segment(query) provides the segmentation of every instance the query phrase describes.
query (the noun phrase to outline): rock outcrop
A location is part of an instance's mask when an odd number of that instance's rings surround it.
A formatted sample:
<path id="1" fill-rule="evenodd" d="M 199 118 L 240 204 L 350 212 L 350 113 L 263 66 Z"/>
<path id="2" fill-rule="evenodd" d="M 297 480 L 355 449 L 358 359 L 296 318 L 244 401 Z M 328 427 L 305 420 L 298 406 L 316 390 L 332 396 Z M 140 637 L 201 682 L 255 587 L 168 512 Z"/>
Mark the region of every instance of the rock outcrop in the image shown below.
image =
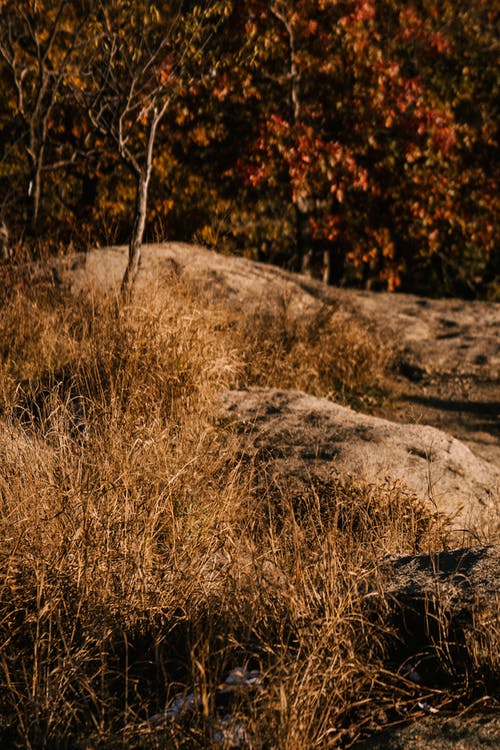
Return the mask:
<path id="1" fill-rule="evenodd" d="M 268 265 L 233 256 L 226 256 L 199 246 L 173 242 L 145 246 L 137 286 L 167 292 L 174 273 L 194 282 L 203 294 L 224 301 L 248 314 L 255 308 L 280 309 L 286 304 L 288 316 L 299 318 L 314 314 L 326 306 L 360 317 L 381 330 L 388 341 L 395 341 L 398 352 L 399 371 L 398 386 L 400 398 L 383 415 L 401 422 L 412 422 L 437 426 L 466 441 L 477 454 L 500 465 L 500 304 L 456 299 L 428 299 L 406 294 L 392 294 L 331 287 L 315 280 Z M 118 288 L 127 263 L 127 247 L 110 247 L 90 251 L 86 254 L 52 261 L 52 271 L 61 283 L 68 283 L 75 289 L 90 286 L 98 290 Z"/>
<path id="2" fill-rule="evenodd" d="M 329 287 L 317 281 L 270 266 L 183 243 L 145 245 L 137 286 L 167 294 L 173 277 L 185 277 L 209 297 L 250 314 L 255 307 L 278 311 L 286 301 L 287 314 L 301 319 L 329 306 L 366 319 L 397 345 L 399 362 L 399 394 L 393 405 L 381 410 L 382 419 L 358 414 L 342 406 L 305 395 L 256 390 L 223 395 L 223 406 L 251 427 L 255 445 L 267 449 L 277 471 L 287 471 L 291 464 L 316 471 L 349 473 L 372 482 L 390 477 L 404 481 L 408 488 L 454 518 L 455 529 L 474 527 L 490 539 L 499 517 L 500 453 L 498 418 L 500 411 L 500 305 L 493 303 L 422 299 L 412 295 L 375 293 Z M 76 290 L 86 286 L 103 291 L 118 287 L 126 265 L 126 247 L 109 247 L 57 261 L 57 279 Z"/>
<path id="3" fill-rule="evenodd" d="M 471 374 L 481 377 L 497 377 L 500 370 L 500 304 L 446 299 L 435 300 L 409 295 L 336 288 L 315 280 L 269 265 L 234 256 L 226 256 L 199 246 L 173 242 L 144 246 L 141 267 L 137 281 L 138 286 L 168 288 L 168 281 L 174 271 L 194 280 L 208 295 L 228 300 L 246 310 L 251 306 L 264 304 L 271 307 L 285 298 L 290 308 L 298 316 L 307 311 L 313 312 L 323 305 L 340 306 L 375 323 L 395 337 L 408 354 L 409 364 L 420 369 L 422 374 L 436 372 Z M 75 287 L 90 286 L 103 290 L 118 286 L 126 266 L 128 249 L 121 245 L 89 251 L 85 256 L 57 260 L 58 273 Z"/>
<path id="4" fill-rule="evenodd" d="M 500 645 L 500 591 L 498 587 L 500 572 L 500 548 L 496 546 L 459 549 L 439 554 L 397 557 L 384 560 L 379 568 L 378 594 L 388 604 L 387 618 L 395 632 L 399 662 L 394 665 L 410 690 L 414 684 L 416 699 L 398 717 L 401 724 L 356 744 L 356 750 L 475 750 L 479 748 L 492 749 L 500 746 L 500 718 L 498 710 L 498 674 L 495 670 L 495 653 L 497 668 Z M 490 696 L 483 696 L 473 710 L 467 709 L 457 712 L 442 703 L 443 687 L 459 693 L 471 669 L 484 673 L 483 677 L 490 685 Z M 425 692 L 427 688 L 429 697 L 425 702 L 417 697 L 418 692 Z"/>
<path id="5" fill-rule="evenodd" d="M 299 392 L 255 388 L 250 390 L 228 391 L 221 396 L 221 404 L 226 414 L 232 415 L 239 425 L 247 453 L 259 454 L 267 463 L 271 472 L 283 476 L 302 472 L 304 476 L 317 475 L 323 478 L 334 475 L 348 475 L 374 483 L 390 480 L 400 480 L 414 493 L 451 518 L 454 529 L 473 529 L 492 538 L 500 529 L 499 502 L 500 470 L 475 455 L 460 441 L 437 429 L 426 425 L 400 424 L 383 419 L 358 413 L 349 408 Z"/>

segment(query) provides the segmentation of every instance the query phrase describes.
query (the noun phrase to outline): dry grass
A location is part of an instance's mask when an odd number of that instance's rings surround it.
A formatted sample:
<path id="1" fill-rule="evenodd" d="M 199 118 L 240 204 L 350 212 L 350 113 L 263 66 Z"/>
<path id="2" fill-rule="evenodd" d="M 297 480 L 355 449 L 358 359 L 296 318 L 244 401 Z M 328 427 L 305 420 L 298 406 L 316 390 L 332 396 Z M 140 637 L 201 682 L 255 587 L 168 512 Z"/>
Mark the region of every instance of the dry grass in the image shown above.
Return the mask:
<path id="1" fill-rule="evenodd" d="M 354 406 L 363 406 L 365 410 L 384 398 L 388 371 L 394 358 L 394 347 L 367 321 L 327 305 L 314 314 L 310 313 L 303 315 L 294 310 L 293 302 L 284 297 L 272 308 L 262 305 L 239 321 L 237 342 L 239 357 L 243 365 L 241 378 L 244 385 L 299 389 L 315 395 L 335 399 Z"/>
<path id="2" fill-rule="evenodd" d="M 243 459 L 235 435 L 217 421 L 216 391 L 232 385 L 255 382 L 361 396 L 367 382 L 359 363 L 366 363 L 366 374 L 380 362 L 378 343 L 346 321 L 323 320 L 315 331 L 295 329 L 291 338 L 276 344 L 273 329 L 265 338 L 265 326 L 234 330 L 224 309 L 207 303 L 181 282 L 173 283 L 167 300 L 136 299 L 126 307 L 113 300 L 71 299 L 55 289 L 22 289 L 5 301 L 0 319 L 0 464 L 0 741 L 3 747 L 212 747 L 214 689 L 230 668 L 243 663 L 265 674 L 265 687 L 251 702 L 243 696 L 232 715 L 244 714 L 251 747 L 313 748 L 348 743 L 361 731 L 384 722 L 398 699 L 411 705 L 419 691 L 385 676 L 388 640 L 384 606 L 366 605 L 367 580 L 380 554 L 417 551 L 442 544 L 442 533 L 429 513 L 400 487 L 368 487 L 354 483 L 311 484 L 299 492 L 285 484 L 255 482 L 255 468 Z M 161 710 L 182 686 L 194 686 L 201 705 L 191 722 L 172 723 L 161 732 L 146 730 L 145 719 Z M 492 651 L 484 630 L 469 648 L 474 654 Z M 325 354 L 325 335 L 333 348 Z"/>

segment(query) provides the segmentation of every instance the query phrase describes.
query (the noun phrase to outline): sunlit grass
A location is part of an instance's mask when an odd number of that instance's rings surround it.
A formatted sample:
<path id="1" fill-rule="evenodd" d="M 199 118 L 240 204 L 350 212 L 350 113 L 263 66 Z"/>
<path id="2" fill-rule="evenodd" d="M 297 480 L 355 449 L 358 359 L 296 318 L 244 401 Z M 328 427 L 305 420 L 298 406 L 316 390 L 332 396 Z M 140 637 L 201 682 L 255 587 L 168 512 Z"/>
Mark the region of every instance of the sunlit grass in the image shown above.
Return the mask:
<path id="1" fill-rule="evenodd" d="M 254 747 L 312 748 L 346 743 L 376 724 L 376 716 L 408 698 L 407 688 L 388 678 L 387 653 L 393 643 L 383 596 L 368 597 L 375 564 L 383 555 L 441 549 L 446 533 L 431 513 L 400 485 L 368 486 L 353 480 L 307 483 L 300 492 L 293 484 L 269 478 L 245 456 L 231 426 L 220 419 L 217 395 L 224 388 L 256 384 L 298 388 L 339 398 L 363 398 L 376 379 L 383 383 L 388 348 L 360 322 L 329 313 L 315 322 L 288 327 L 285 307 L 274 321 L 260 311 L 249 321 L 206 299 L 181 281 L 173 281 L 166 296 L 136 296 L 127 306 L 114 299 L 72 298 L 53 288 L 23 288 L 4 301 L 0 325 L 0 461 L 0 737 L 4 747 L 207 747 L 213 734 L 214 689 L 231 667 L 244 664 L 262 672 L 265 686 L 253 702 L 242 697 L 240 707 Z M 190 722 L 173 723 L 160 732 L 148 729 L 147 718 L 161 710 L 182 687 L 197 690 L 201 705 Z M 491 664 L 495 648 L 485 629 L 467 647 L 478 665 Z"/>

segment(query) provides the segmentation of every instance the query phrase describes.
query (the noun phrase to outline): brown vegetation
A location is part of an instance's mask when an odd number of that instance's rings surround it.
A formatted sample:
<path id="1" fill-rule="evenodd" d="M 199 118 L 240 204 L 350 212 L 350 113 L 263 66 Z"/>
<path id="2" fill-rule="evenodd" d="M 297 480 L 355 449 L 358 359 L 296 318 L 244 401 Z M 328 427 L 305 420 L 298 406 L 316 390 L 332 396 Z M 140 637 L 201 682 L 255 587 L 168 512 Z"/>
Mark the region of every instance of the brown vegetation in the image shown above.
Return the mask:
<path id="1" fill-rule="evenodd" d="M 287 329 L 286 308 L 278 321 L 242 317 L 211 301 L 181 280 L 173 280 L 167 298 L 138 294 L 125 306 L 114 299 L 69 298 L 56 286 L 22 285 L 4 302 L 0 323 L 0 461 L 0 739 L 8 747 L 206 747 L 213 743 L 214 689 L 229 669 L 241 664 L 260 670 L 265 685 L 252 702 L 243 696 L 231 712 L 244 717 L 251 747 L 305 748 L 349 744 L 364 733 L 419 712 L 418 700 L 438 705 L 483 694 L 490 687 L 499 637 L 494 628 L 470 631 L 452 671 L 442 642 L 426 645 L 428 658 L 441 665 L 449 679 L 438 689 L 413 683 L 397 672 L 403 660 L 383 596 L 370 596 L 376 562 L 384 555 L 444 549 L 447 530 L 401 486 L 367 486 L 352 480 L 310 485 L 298 493 L 293 486 L 268 480 L 243 456 L 230 424 L 219 418 L 216 395 L 221 388 L 252 383 L 298 387 L 339 398 L 362 397 L 371 391 L 374 369 L 382 381 L 387 348 L 357 321 L 347 321 L 335 312 L 312 327 Z M 159 730 L 146 722 L 187 685 L 201 700 L 190 722 L 172 722 Z"/>

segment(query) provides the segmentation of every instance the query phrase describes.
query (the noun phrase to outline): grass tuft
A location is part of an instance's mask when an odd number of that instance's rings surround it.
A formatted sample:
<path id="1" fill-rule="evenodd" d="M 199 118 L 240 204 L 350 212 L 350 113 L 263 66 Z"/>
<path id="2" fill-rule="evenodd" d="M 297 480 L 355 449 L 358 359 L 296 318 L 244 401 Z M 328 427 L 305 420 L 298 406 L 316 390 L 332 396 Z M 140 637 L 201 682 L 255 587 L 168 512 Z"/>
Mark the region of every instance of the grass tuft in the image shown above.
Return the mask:
<path id="1" fill-rule="evenodd" d="M 58 288 L 23 286 L 3 301 L 0 331 L 0 743 L 6 747 L 214 747 L 216 687 L 236 664 L 261 671 L 264 686 L 250 699 L 242 694 L 230 708 L 234 722 L 240 716 L 249 747 L 337 747 L 391 719 L 398 701 L 415 703 L 418 688 L 412 692 L 386 668 L 394 640 L 383 599 L 369 597 L 372 573 L 381 555 L 443 548 L 447 530 L 400 485 L 367 486 L 353 480 L 297 483 L 273 478 L 243 458 L 231 425 L 218 420 L 217 394 L 222 388 L 255 384 L 299 388 L 347 399 L 369 399 L 374 378 L 383 383 L 385 348 L 361 323 L 331 312 L 310 323 L 288 322 L 286 306 L 276 320 L 259 311 L 249 322 L 205 299 L 181 280 L 173 280 L 167 296 L 136 297 L 125 306 L 113 298 L 70 297 Z M 182 690 L 194 690 L 198 701 L 193 717 L 156 730 L 147 719 L 160 711 Z M 469 630 L 470 676 L 476 680 L 497 655 L 485 626 Z"/>

